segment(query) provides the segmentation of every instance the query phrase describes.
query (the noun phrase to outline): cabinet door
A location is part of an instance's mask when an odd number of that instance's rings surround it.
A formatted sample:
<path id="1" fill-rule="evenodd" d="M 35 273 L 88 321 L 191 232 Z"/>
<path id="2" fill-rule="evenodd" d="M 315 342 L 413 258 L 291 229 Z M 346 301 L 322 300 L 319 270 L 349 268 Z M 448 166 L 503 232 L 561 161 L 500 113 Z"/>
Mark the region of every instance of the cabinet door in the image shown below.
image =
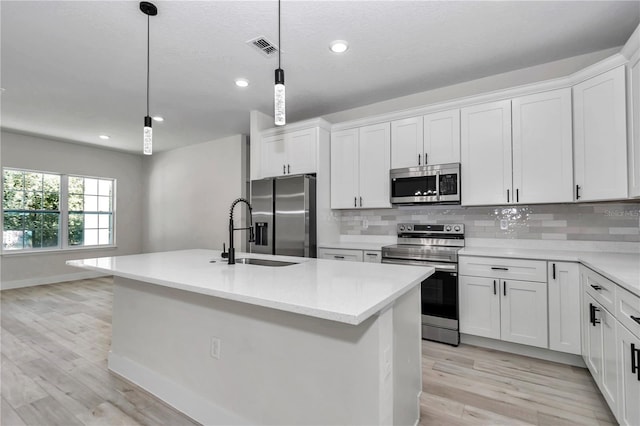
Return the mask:
<path id="1" fill-rule="evenodd" d="M 574 165 L 575 181 L 579 191 L 579 201 L 588 201 L 627 198 L 627 159 L 625 89 L 625 74 L 624 65 L 581 83 L 573 87 L 575 147 Z"/>
<path id="2" fill-rule="evenodd" d="M 381 263 L 381 251 L 369 250 L 365 250 L 363 253 L 363 261 L 369 263 Z"/>
<path id="3" fill-rule="evenodd" d="M 571 89 L 567 88 L 518 98 L 512 100 L 513 148 L 513 188 L 516 202 L 526 203 L 573 202 L 572 118 L 571 113 Z"/>
<path id="4" fill-rule="evenodd" d="M 358 206 L 365 208 L 380 208 L 391 207 L 390 200 L 390 179 L 389 175 L 390 165 L 390 123 L 382 123 L 384 124 L 373 125 L 360 128 L 359 133 L 359 193 Z"/>
<path id="5" fill-rule="evenodd" d="M 461 109 L 461 163 L 462 205 L 480 205 L 503 204 L 512 201 L 511 132 L 511 100 L 505 100 Z"/>
<path id="6" fill-rule="evenodd" d="M 620 397 L 618 414 L 617 419 L 621 425 L 636 426 L 640 424 L 640 340 L 628 331 L 625 327 L 618 323 L 616 327 L 617 329 L 617 341 L 619 364 L 619 381 Z"/>
<path id="7" fill-rule="evenodd" d="M 287 174 L 296 174 L 317 173 L 317 128 L 312 128 L 289 133 L 285 137 Z"/>
<path id="8" fill-rule="evenodd" d="M 355 249 L 345 249 L 323 248 L 319 248 L 318 251 L 318 258 L 323 259 L 343 261 L 350 261 L 363 262 L 363 251 Z"/>
<path id="9" fill-rule="evenodd" d="M 460 332 L 462 333 L 498 339 L 500 338 L 500 299 L 498 294 L 499 286 L 499 280 L 485 277 L 459 276 L 459 294 Z"/>
<path id="10" fill-rule="evenodd" d="M 602 330 L 602 380 L 600 384 L 600 388 L 611 409 L 615 415 L 618 411 L 618 364 L 616 332 L 616 318 L 604 308 L 599 313 L 600 322 L 598 325 Z"/>
<path id="11" fill-rule="evenodd" d="M 262 177 L 269 177 L 278 176 L 286 174 L 286 160 L 285 139 L 284 135 L 279 135 L 262 138 Z"/>
<path id="12" fill-rule="evenodd" d="M 391 168 L 399 168 L 412 167 L 425 164 L 423 153 L 423 124 L 422 117 L 415 117 L 391 122 Z"/>
<path id="13" fill-rule="evenodd" d="M 628 115 L 629 139 L 629 197 L 640 197 L 640 53 L 637 53 L 628 64 L 627 93 L 627 99 L 629 111 Z"/>
<path id="14" fill-rule="evenodd" d="M 587 329 L 585 335 L 587 342 L 585 362 L 593 377 L 596 383 L 600 383 L 602 375 L 602 367 L 603 357 L 602 348 L 603 342 L 602 333 L 602 329 L 597 322 L 593 324 L 592 319 L 599 321 L 603 310 L 599 304 L 588 294 L 584 292 L 584 302 L 583 309 L 586 320 L 583 325 Z"/>
<path id="15" fill-rule="evenodd" d="M 547 284 L 538 282 L 509 280 L 503 280 L 501 288 L 501 339 L 507 341 L 546 348 L 548 344 L 547 328 L 548 324 L 547 307 Z"/>
<path id="16" fill-rule="evenodd" d="M 331 138 L 331 208 L 335 209 L 352 208 L 356 207 L 356 202 L 359 191 L 358 184 L 358 129 L 351 129 L 332 133 Z"/>
<path id="17" fill-rule="evenodd" d="M 460 110 L 456 109 L 432 114 L 424 116 L 424 160 L 423 164 L 433 164 L 456 163 L 460 162 Z"/>
<path id="18" fill-rule="evenodd" d="M 548 281 L 549 335 L 549 349 L 580 355 L 581 351 L 580 308 L 580 294 L 579 267 L 578 263 L 556 262 L 548 262 Z"/>

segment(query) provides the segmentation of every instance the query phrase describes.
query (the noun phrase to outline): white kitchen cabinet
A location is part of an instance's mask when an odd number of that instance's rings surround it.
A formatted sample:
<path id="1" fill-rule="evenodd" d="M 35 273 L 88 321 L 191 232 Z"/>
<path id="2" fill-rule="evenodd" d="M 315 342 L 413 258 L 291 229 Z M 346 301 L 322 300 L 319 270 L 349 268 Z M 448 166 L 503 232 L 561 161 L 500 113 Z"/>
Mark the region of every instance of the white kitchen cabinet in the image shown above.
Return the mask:
<path id="1" fill-rule="evenodd" d="M 629 164 L 629 197 L 640 197 L 640 53 L 637 53 L 630 61 L 627 65 L 627 83 L 628 129 L 629 144 L 628 148 Z M 640 419 L 637 423 L 640 424 Z"/>
<path id="2" fill-rule="evenodd" d="M 618 414 L 617 419 L 621 425 L 630 426 L 635 426 L 640 425 L 640 338 L 634 335 L 621 324 L 617 323 L 617 344 L 619 360 L 619 383 L 620 397 Z"/>
<path id="3" fill-rule="evenodd" d="M 591 201 L 627 198 L 628 175 L 627 170 L 627 139 L 625 89 L 625 67 L 621 66 L 573 86 L 574 114 L 574 157 L 575 195 L 577 201 Z"/>
<path id="4" fill-rule="evenodd" d="M 390 123 L 377 124 L 356 129 L 351 129 L 332 133 L 331 142 L 331 208 L 337 209 L 354 208 L 380 208 L 391 207 L 389 194 L 390 146 Z"/>
<path id="5" fill-rule="evenodd" d="M 513 149 L 513 187 L 511 201 L 518 203 L 556 203 L 573 201 L 573 174 L 571 89 L 567 88 L 512 99 Z"/>
<path id="6" fill-rule="evenodd" d="M 462 205 L 479 205 L 504 204 L 511 201 L 512 173 L 511 112 L 511 100 L 506 100 L 473 106 L 461 109 L 461 163 Z"/>
<path id="7" fill-rule="evenodd" d="M 357 196 L 359 192 L 359 133 L 358 129 L 350 129 L 332 133 L 331 138 L 331 208 L 336 209 L 353 208 L 357 208 Z"/>
<path id="8" fill-rule="evenodd" d="M 424 116 L 424 151 L 423 164 L 435 164 L 460 163 L 460 109 L 455 109 L 427 115 Z"/>
<path id="9" fill-rule="evenodd" d="M 581 354 L 581 306 L 580 297 L 581 289 L 579 275 L 579 267 L 578 263 L 560 262 L 548 262 L 548 300 L 549 322 L 549 349 L 579 355 Z"/>
<path id="10" fill-rule="evenodd" d="M 499 279 L 485 277 L 467 276 L 459 275 L 459 327 L 461 333 L 499 339 L 501 330 L 500 296 L 498 296 L 499 286 Z"/>
<path id="11" fill-rule="evenodd" d="M 548 330 L 546 263 L 541 261 L 466 256 L 459 256 L 459 271 L 460 329 L 461 333 L 475 335 L 546 348 L 548 344 Z M 531 277 L 530 281 L 513 279 L 513 277 Z"/>
<path id="12" fill-rule="evenodd" d="M 318 132 L 318 128 L 310 128 L 281 134 L 264 137 L 261 145 L 262 159 L 261 169 L 263 177 L 270 177 L 294 174 L 317 173 L 317 154 Z"/>
<path id="13" fill-rule="evenodd" d="M 460 162 L 460 109 L 455 109 L 411 118 L 393 121 L 391 125 L 391 168 L 400 168 L 434 164 L 456 163 Z"/>
<path id="14" fill-rule="evenodd" d="M 318 259 L 325 259 L 343 261 L 350 261 L 363 262 L 363 251 L 356 249 L 349 249 L 327 248 L 318 248 Z"/>
<path id="15" fill-rule="evenodd" d="M 381 263 L 381 251 L 379 250 L 364 250 L 363 253 L 363 261 L 367 263 Z"/>
<path id="16" fill-rule="evenodd" d="M 423 124 L 422 116 L 393 121 L 391 124 L 391 168 L 403 168 L 424 165 L 424 147 Z"/>
<path id="17" fill-rule="evenodd" d="M 582 326 L 586 329 L 584 335 L 586 342 L 583 357 L 588 368 L 609 406 L 614 414 L 618 413 L 619 403 L 619 361 L 617 335 L 617 322 L 615 316 L 588 292 L 585 285 L 583 303 L 583 319 Z"/>

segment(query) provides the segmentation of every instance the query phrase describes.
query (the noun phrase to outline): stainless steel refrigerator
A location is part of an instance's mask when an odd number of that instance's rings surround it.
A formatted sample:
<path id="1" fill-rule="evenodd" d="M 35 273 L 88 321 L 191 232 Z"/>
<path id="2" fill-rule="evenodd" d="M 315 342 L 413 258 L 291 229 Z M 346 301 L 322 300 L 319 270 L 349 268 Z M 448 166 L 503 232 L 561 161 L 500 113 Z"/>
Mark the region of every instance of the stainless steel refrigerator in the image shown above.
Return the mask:
<path id="1" fill-rule="evenodd" d="M 253 213 L 253 221 L 255 229 L 255 242 L 251 244 L 251 252 L 258 253 L 315 258 L 317 249 L 316 236 L 316 178 L 311 175 L 290 176 L 251 181 L 251 201 Z"/>

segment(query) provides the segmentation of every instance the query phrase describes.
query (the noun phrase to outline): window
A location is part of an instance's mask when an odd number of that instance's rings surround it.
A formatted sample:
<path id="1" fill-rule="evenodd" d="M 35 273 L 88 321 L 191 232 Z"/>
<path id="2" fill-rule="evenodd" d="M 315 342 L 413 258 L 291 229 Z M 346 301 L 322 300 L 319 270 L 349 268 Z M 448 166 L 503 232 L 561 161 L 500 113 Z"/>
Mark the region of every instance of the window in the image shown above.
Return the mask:
<path id="1" fill-rule="evenodd" d="M 115 181 L 111 179 L 80 176 L 72 176 L 25 170 L 4 168 L 3 177 L 3 250 L 10 251 L 19 250 L 62 249 L 74 247 L 88 247 L 110 245 L 114 244 L 114 199 Z"/>

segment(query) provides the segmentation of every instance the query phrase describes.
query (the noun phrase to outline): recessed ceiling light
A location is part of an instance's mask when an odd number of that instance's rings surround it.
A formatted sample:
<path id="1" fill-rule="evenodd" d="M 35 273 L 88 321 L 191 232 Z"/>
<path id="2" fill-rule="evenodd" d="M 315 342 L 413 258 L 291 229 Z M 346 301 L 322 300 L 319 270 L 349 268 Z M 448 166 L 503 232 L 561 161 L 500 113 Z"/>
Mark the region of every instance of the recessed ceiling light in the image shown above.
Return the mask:
<path id="1" fill-rule="evenodd" d="M 348 48 L 348 44 L 346 41 L 342 40 L 336 40 L 330 43 L 330 50 L 335 53 L 344 53 Z"/>
<path id="2" fill-rule="evenodd" d="M 164 118 L 160 116 L 154 116 L 152 117 L 154 121 L 159 122 L 163 122 L 164 120 Z"/>
<path id="3" fill-rule="evenodd" d="M 236 86 L 241 87 L 246 87 L 249 85 L 249 81 L 247 79 L 241 78 L 239 78 L 235 80 L 235 82 Z"/>
<path id="4" fill-rule="evenodd" d="M 99 138 L 103 140 L 109 140 L 110 138 L 110 136 L 106 135 L 99 135 Z"/>

